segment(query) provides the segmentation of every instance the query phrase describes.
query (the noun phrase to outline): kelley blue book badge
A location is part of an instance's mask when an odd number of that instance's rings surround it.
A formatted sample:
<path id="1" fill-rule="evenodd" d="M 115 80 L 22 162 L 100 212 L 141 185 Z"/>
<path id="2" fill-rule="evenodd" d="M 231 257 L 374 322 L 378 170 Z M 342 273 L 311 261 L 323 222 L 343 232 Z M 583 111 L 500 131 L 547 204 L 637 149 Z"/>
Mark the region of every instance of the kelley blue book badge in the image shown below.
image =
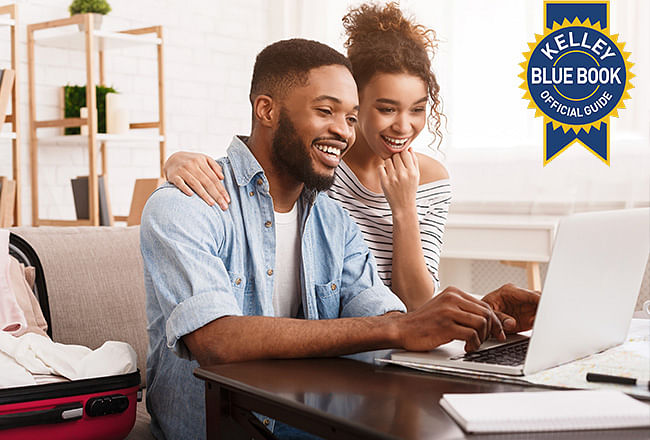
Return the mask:
<path id="1" fill-rule="evenodd" d="M 544 35 L 535 35 L 536 42 L 527 44 L 531 51 L 524 53 L 526 60 L 520 64 L 524 70 L 519 76 L 524 80 L 521 88 L 527 91 L 522 98 L 531 100 L 528 108 L 536 109 L 535 116 L 542 116 L 544 120 L 544 166 L 577 141 L 608 165 L 610 161 L 610 116 L 618 116 L 618 108 L 625 108 L 623 100 L 631 98 L 627 91 L 633 87 L 629 80 L 636 75 L 629 71 L 633 64 L 628 61 L 630 53 L 623 51 L 625 43 L 618 42 L 618 35 L 611 35 L 609 29 L 609 1 L 598 1 L 584 2 L 547 0 L 544 4 Z"/>

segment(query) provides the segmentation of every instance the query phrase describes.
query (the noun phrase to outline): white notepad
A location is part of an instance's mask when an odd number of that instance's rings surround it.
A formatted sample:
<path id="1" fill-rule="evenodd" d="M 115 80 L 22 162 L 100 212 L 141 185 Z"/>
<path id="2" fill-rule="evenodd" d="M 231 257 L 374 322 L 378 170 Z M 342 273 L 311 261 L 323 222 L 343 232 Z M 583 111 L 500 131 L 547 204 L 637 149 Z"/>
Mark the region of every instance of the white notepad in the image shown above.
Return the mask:
<path id="1" fill-rule="evenodd" d="M 650 406 L 618 391 L 600 390 L 581 390 L 577 391 L 551 391 L 471 394 L 444 394 L 440 404 L 466 432 L 479 433 L 553 431 L 650 427 Z"/>

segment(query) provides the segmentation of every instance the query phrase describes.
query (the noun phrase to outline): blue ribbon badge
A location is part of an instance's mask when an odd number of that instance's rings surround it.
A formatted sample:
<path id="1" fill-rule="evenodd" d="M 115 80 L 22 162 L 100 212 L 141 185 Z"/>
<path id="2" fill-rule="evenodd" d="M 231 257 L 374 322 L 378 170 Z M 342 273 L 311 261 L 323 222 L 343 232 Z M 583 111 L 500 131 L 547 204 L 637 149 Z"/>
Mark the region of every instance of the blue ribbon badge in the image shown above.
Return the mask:
<path id="1" fill-rule="evenodd" d="M 535 108 L 535 116 L 542 116 L 544 120 L 544 166 L 576 141 L 580 143 L 605 163 L 610 165 L 609 122 L 610 115 L 618 117 L 618 108 L 625 108 L 623 100 L 631 98 L 627 91 L 633 87 L 629 80 L 636 75 L 629 71 L 633 64 L 628 61 L 630 53 L 623 51 L 625 43 L 618 42 L 618 35 L 609 35 L 609 1 L 596 1 L 585 3 L 548 0 L 544 3 L 545 19 L 544 35 L 535 35 L 536 42 L 527 44 L 531 51 L 524 53 L 526 60 L 520 64 L 524 70 L 519 76 L 523 81 L 521 88 L 527 91 L 522 98 L 530 100 L 529 108 Z"/>

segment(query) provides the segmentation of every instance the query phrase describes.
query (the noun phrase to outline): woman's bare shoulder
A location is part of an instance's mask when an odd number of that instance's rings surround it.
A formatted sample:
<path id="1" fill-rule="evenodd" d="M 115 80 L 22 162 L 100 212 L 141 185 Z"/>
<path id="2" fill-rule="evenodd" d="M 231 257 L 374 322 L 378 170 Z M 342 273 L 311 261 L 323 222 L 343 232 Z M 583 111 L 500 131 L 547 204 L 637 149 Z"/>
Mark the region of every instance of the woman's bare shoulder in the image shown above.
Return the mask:
<path id="1" fill-rule="evenodd" d="M 443 164 L 437 160 L 427 155 L 420 153 L 416 153 L 418 159 L 420 171 L 420 185 L 433 182 L 440 180 L 448 179 L 449 177 L 447 170 Z"/>

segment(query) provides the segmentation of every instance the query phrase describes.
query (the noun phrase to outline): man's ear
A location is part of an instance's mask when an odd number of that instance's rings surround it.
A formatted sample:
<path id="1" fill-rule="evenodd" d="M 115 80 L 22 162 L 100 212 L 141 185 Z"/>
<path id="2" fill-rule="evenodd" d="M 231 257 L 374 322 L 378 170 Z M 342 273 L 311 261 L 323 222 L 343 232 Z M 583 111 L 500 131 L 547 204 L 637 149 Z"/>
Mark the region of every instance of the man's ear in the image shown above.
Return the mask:
<path id="1" fill-rule="evenodd" d="M 253 102 L 253 113 L 258 123 L 267 128 L 272 128 L 275 123 L 276 113 L 278 113 L 277 102 L 273 100 L 273 98 L 267 95 L 258 95 Z"/>

